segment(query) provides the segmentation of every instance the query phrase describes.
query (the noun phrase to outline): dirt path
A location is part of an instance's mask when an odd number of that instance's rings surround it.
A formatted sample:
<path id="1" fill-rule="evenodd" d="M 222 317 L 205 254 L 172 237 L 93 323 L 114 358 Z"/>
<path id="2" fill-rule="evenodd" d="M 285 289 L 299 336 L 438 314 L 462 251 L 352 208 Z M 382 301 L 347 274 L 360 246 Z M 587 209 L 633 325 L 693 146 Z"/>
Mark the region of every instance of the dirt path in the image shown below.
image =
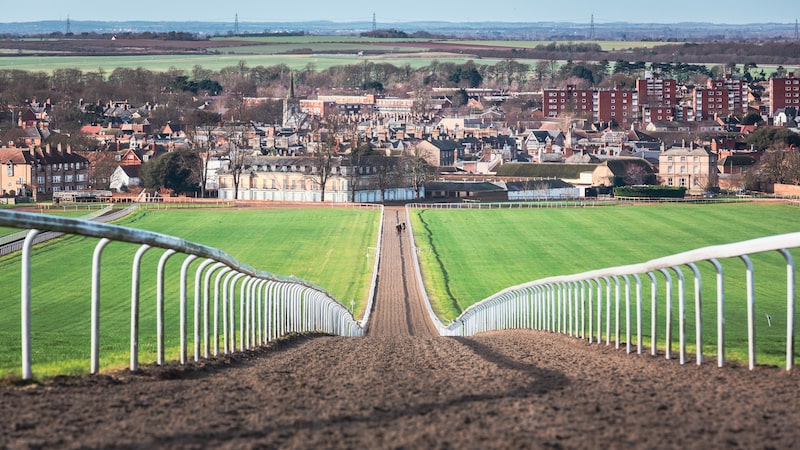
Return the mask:
<path id="1" fill-rule="evenodd" d="M 410 230 L 396 231 L 396 226 L 406 221 L 405 207 L 386 207 L 384 211 L 384 226 L 375 307 L 368 328 L 368 335 L 372 337 L 403 336 L 433 337 L 439 335 L 430 319 L 423 299 L 417 285 L 410 239 Z"/>
<path id="2" fill-rule="evenodd" d="M 432 337 L 431 324 L 420 319 L 418 294 L 411 284 L 398 283 L 401 278 L 411 281 L 407 237 L 388 234 L 385 238 L 384 258 L 373 325 L 367 337 L 353 339 L 324 336 L 296 337 L 259 350 L 189 366 L 153 368 L 140 373 L 57 379 L 45 385 L 0 388 L 0 448 L 336 448 L 465 448 L 469 449 L 546 448 L 697 448 L 797 448 L 800 444 L 800 374 L 776 368 L 758 367 L 754 372 L 736 365 L 720 369 L 711 364 L 681 366 L 662 357 L 633 356 L 604 345 L 592 345 L 566 336 L 530 331 L 490 333 L 471 338 Z M 396 210 L 386 209 L 388 231 L 394 232 L 391 224 Z"/>

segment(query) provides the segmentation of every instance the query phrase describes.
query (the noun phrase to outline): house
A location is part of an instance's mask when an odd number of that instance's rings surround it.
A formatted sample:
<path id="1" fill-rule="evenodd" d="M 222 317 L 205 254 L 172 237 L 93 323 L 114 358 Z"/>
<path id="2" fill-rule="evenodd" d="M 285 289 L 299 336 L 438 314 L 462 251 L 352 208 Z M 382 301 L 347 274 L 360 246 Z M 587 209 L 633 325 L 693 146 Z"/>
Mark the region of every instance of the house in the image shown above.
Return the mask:
<path id="1" fill-rule="evenodd" d="M 218 198 L 249 200 L 303 202 L 319 202 L 321 198 L 320 178 L 317 171 L 317 163 L 313 157 L 303 157 L 252 156 L 245 159 L 246 172 L 242 173 L 237 190 L 230 170 L 222 169 L 218 170 Z M 335 157 L 332 161 L 331 172 L 326 181 L 324 201 L 337 203 L 362 202 L 400 201 L 416 199 L 416 195 L 408 179 L 396 173 L 381 172 L 378 167 L 363 163 L 356 167 L 346 157 Z M 424 195 L 426 190 L 422 189 L 419 195 Z"/>
<path id="2" fill-rule="evenodd" d="M 89 160 L 73 152 L 68 144 L 64 150 L 60 144 L 54 149 L 49 145 L 44 147 L 22 148 L 0 148 L 0 162 L 3 166 L 0 172 L 0 185 L 4 194 L 9 195 L 22 193 L 33 197 L 34 201 L 52 200 L 54 192 L 83 190 L 88 189 Z"/>
<path id="3" fill-rule="evenodd" d="M 119 165 L 110 177 L 110 188 L 118 192 L 126 192 L 129 188 L 140 185 L 141 183 L 140 175 L 141 165 Z"/>
<path id="4" fill-rule="evenodd" d="M 689 194 L 695 195 L 702 194 L 707 191 L 719 189 L 717 154 L 704 148 L 697 148 L 680 146 L 671 148 L 661 153 L 659 157 L 659 176 L 661 183 L 670 186 L 683 186 L 687 188 Z"/>
<path id="5" fill-rule="evenodd" d="M 605 160 L 596 167 L 592 173 L 592 186 L 605 186 L 609 187 L 613 186 L 632 185 L 656 184 L 656 177 L 652 165 L 646 160 L 642 158 L 626 157 L 618 157 Z"/>
<path id="6" fill-rule="evenodd" d="M 523 150 L 532 155 L 540 155 L 544 153 L 560 153 L 565 144 L 566 138 L 563 132 L 559 130 L 531 130 L 525 139 L 523 145 Z"/>
<path id="7" fill-rule="evenodd" d="M 455 165 L 456 156 L 461 148 L 457 141 L 440 139 L 432 139 L 419 141 L 413 144 L 412 147 L 417 147 L 418 150 L 411 151 L 420 154 L 432 167 L 451 167 Z"/>
<path id="8" fill-rule="evenodd" d="M 746 173 L 757 163 L 757 159 L 753 155 L 756 153 L 747 154 L 735 153 L 722 156 L 718 159 L 719 181 L 719 188 L 730 191 L 738 191 L 746 189 Z"/>

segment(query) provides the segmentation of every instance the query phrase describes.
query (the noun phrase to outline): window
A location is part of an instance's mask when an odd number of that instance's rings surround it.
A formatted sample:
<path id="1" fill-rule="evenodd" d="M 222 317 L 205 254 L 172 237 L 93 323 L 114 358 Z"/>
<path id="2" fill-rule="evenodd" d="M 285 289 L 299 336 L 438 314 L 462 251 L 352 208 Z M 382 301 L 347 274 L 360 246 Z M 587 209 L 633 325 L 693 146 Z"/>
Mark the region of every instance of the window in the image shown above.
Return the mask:
<path id="1" fill-rule="evenodd" d="M 45 177 L 43 176 L 37 176 L 36 180 L 37 182 L 37 184 L 41 185 L 45 183 Z"/>
<path id="2" fill-rule="evenodd" d="M 686 166 L 680 166 L 680 173 L 686 173 Z"/>
<path id="3" fill-rule="evenodd" d="M 673 166 L 668 166 L 667 171 L 667 173 L 673 173 Z"/>
<path id="4" fill-rule="evenodd" d="M 668 184 L 669 186 L 673 186 L 673 178 L 669 177 L 671 178 L 668 178 Z"/>
<path id="5" fill-rule="evenodd" d="M 69 174 L 67 175 L 65 175 L 64 180 L 65 183 L 72 183 L 73 181 L 73 175 Z"/>
<path id="6" fill-rule="evenodd" d="M 680 186 L 686 186 L 686 178 L 680 178 Z"/>
<path id="7" fill-rule="evenodd" d="M 671 156 L 667 156 L 667 160 L 668 162 L 672 162 L 673 161 L 673 157 Z"/>
<path id="8" fill-rule="evenodd" d="M 7 164 L 7 176 L 11 177 L 12 176 L 14 175 L 14 167 L 12 163 L 10 162 L 8 163 Z"/>
<path id="9" fill-rule="evenodd" d="M 53 176 L 52 181 L 53 179 L 53 183 L 61 183 L 61 176 L 55 175 L 57 176 Z"/>
<path id="10" fill-rule="evenodd" d="M 698 166 L 694 166 L 693 169 L 693 173 L 698 174 L 700 173 L 700 167 Z"/>

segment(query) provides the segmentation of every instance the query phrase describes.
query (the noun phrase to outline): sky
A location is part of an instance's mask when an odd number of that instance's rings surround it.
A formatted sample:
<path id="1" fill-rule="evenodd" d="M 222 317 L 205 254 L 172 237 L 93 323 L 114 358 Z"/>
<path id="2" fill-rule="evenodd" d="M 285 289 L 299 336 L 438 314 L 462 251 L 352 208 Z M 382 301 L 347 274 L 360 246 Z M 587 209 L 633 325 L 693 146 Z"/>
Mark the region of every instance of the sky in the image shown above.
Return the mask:
<path id="1" fill-rule="evenodd" d="M 793 23 L 800 14 L 794 1 L 782 0 L 761 3 L 739 0 L 716 2 L 689 0 L 668 0 L 660 3 L 638 0 L 568 0 L 564 1 L 540 0 L 441 0 L 434 2 L 427 0 L 402 0 L 398 2 L 383 0 L 303 0 L 296 2 L 253 0 L 134 0 L 127 2 L 103 0 L 36 0 L 33 4 L 16 0 L 0 0 L 0 23 L 48 20 L 79 20 L 121 21 L 134 20 L 161 21 L 193 21 L 232 22 L 237 14 L 240 22 L 296 22 L 316 20 L 327 20 L 335 22 L 371 21 L 374 13 L 379 27 L 383 24 L 412 21 L 473 22 L 478 21 L 523 22 L 560 22 L 589 23 L 593 14 L 595 23 L 623 22 L 650 23 L 703 22 L 734 24 L 759 23 Z"/>

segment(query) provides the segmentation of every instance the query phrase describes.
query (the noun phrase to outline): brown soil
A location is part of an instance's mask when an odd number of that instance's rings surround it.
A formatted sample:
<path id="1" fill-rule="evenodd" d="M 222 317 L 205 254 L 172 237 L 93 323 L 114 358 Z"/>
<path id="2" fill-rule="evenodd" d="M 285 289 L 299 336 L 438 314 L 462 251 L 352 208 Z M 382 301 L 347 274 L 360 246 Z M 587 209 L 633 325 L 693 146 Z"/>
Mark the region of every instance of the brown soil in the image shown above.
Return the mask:
<path id="1" fill-rule="evenodd" d="M 627 355 L 624 351 L 560 335 L 530 331 L 489 333 L 471 338 L 436 337 L 420 302 L 411 271 L 408 236 L 397 237 L 392 224 L 404 220 L 401 209 L 388 208 L 377 301 L 368 337 L 295 336 L 266 348 L 182 367 L 174 366 L 80 378 L 59 378 L 43 384 L 0 388 L 0 448 L 481 448 L 797 448 L 800 442 L 800 374 L 762 366 L 753 371 L 734 365 L 719 369 L 713 363 L 683 366 L 660 357 Z"/>

